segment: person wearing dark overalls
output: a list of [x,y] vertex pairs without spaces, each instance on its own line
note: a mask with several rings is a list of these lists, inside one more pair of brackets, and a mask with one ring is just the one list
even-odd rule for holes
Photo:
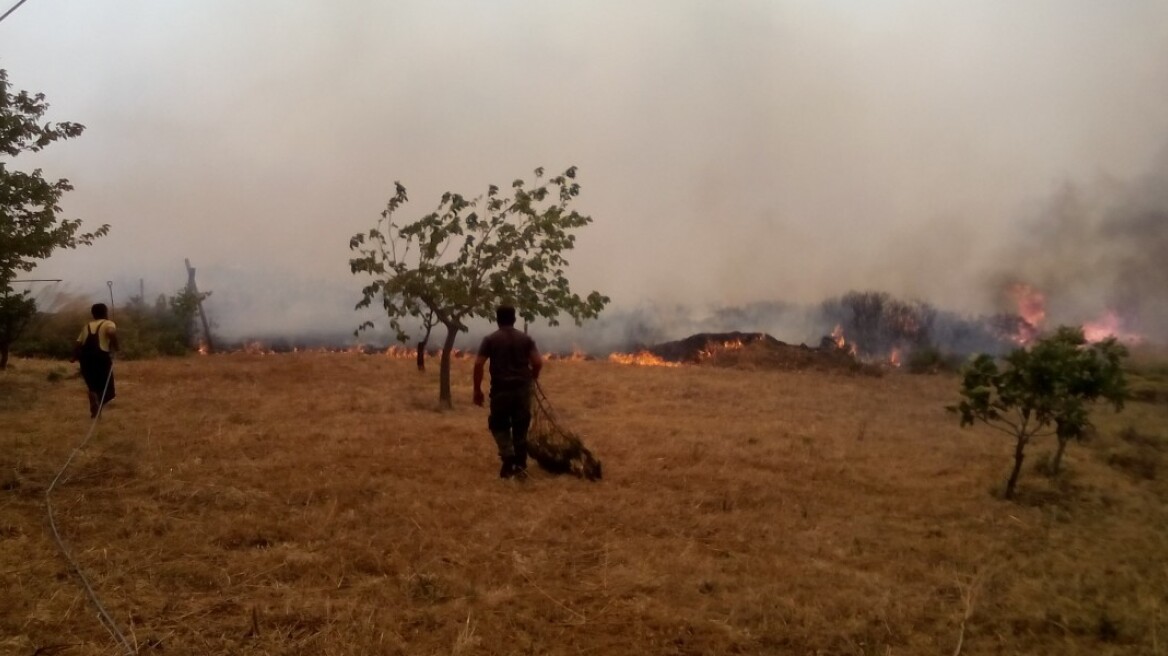
[[108,309],[105,304],[99,303],[92,306],[91,311],[93,319],[84,326],[77,340],[73,360],[80,363],[81,374],[86,384],[91,418],[97,416],[103,406],[113,400],[116,394],[112,366],[112,352],[118,350],[118,341],[115,324],[108,319]]
[[473,374],[474,393],[473,400],[476,405],[484,406],[482,383],[485,363],[490,362],[490,411],[488,426],[496,442],[502,463],[500,478],[526,478],[527,452],[527,435],[531,420],[531,386],[538,379],[543,363],[535,342],[529,336],[515,328],[516,312],[514,307],[504,305],[495,309],[498,330],[484,338],[478,351]]

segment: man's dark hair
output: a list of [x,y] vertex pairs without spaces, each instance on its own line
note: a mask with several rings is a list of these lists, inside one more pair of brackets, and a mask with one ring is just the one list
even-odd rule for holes
[[97,303],[92,306],[91,313],[94,319],[108,319],[108,307],[103,303]]
[[516,319],[516,310],[513,306],[507,305],[502,305],[496,308],[496,321],[501,326],[514,326]]

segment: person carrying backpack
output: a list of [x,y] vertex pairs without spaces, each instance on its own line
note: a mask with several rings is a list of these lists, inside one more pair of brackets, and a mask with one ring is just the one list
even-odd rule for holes
[[108,307],[101,302],[92,306],[91,311],[93,319],[84,326],[77,340],[72,361],[79,361],[82,376],[86,384],[91,418],[96,417],[103,406],[115,398],[115,388],[112,370],[112,352],[117,351],[119,347],[115,324],[108,319]]

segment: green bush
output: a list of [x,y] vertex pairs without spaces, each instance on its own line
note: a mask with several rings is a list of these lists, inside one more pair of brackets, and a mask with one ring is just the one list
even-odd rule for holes
[[[140,297],[133,297],[125,305],[113,308],[111,319],[117,324],[120,349],[119,358],[129,360],[188,354],[198,346],[198,333],[195,322],[199,297],[205,298],[208,294],[195,295],[184,289],[172,296],[161,295],[152,303],[147,303]],[[26,357],[41,357],[64,359],[71,357],[77,339],[83,327],[91,318],[89,300],[64,295],[56,300],[49,311],[39,312],[26,330],[22,339],[13,345],[13,353]]]
[[26,357],[34,356],[56,359],[68,359],[72,355],[75,342],[80,332],[81,328],[90,317],[90,303],[82,298],[65,295],[58,295],[51,305],[49,310],[39,310],[26,329],[21,339],[14,343],[12,349],[14,354]]
[[907,356],[905,366],[910,373],[917,374],[934,374],[944,372],[958,372],[962,364],[962,359],[959,355],[945,353],[935,346],[927,345],[914,350]]

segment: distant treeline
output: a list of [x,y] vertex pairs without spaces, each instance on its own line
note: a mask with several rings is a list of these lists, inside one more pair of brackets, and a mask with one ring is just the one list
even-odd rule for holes
[[820,309],[826,325],[835,323],[861,360],[884,359],[895,353],[900,354],[909,371],[920,372],[956,369],[966,356],[975,353],[1001,354],[1016,346],[1015,340],[1024,321],[1016,315],[1006,314],[971,317],[937,309],[929,303],[917,300],[903,301],[885,292],[871,291],[852,291],[822,303]]
[[839,326],[850,343],[854,344],[860,357],[882,357],[895,350],[908,353],[925,348],[934,348],[961,355],[980,353],[1000,354],[1015,346],[1014,338],[1020,333],[1020,326],[1025,323],[1019,316],[1010,314],[971,317],[937,309],[927,302],[915,300],[905,301],[880,291],[852,291],[824,302],[820,308],[825,324]]
[[[189,354],[199,347],[199,336],[196,320],[200,297],[205,298],[210,293],[196,294],[184,289],[171,296],[160,295],[151,303],[138,296],[132,297],[128,302],[114,307],[110,317],[117,325],[121,350],[118,356],[122,359],[138,359]],[[61,294],[44,308],[40,309],[12,346],[13,355],[27,357],[69,358],[83,326],[91,319],[92,300]]]
[[[1003,354],[1016,346],[1023,320],[1014,314],[968,316],[938,309],[925,301],[903,300],[880,291],[852,291],[816,304],[761,302],[744,306],[715,308],[697,320],[694,309],[681,306],[665,308],[647,306],[605,313],[599,320],[561,333],[540,329],[541,346],[547,353],[579,351],[597,357],[616,351],[629,352],[704,332],[751,331],[804,340],[814,346],[838,329],[861,361],[887,361],[895,352],[910,370],[954,369],[971,353]],[[172,296],[161,295],[151,303],[137,296],[114,308],[111,318],[118,324],[123,359],[184,355],[199,349],[201,333],[197,319],[198,297],[185,289]],[[68,358],[82,326],[89,320],[90,300],[61,295],[36,315],[12,348],[15,355]],[[215,339],[217,350],[256,350],[282,352],[306,349],[383,351],[393,340],[356,347],[348,334],[302,332],[294,335],[271,334],[230,341]]]
[[900,299],[884,291],[851,291],[818,303],[764,301],[735,306],[697,307],[682,305],[645,305],[629,309],[615,309],[581,328],[566,327],[561,335],[548,335],[541,345],[570,349],[575,344],[588,353],[631,352],[702,333],[752,332],[769,334],[785,342],[815,346],[838,332],[861,360],[884,361],[895,351],[906,361],[916,352],[933,359],[940,357],[961,360],[973,353],[1003,354],[1018,345],[1017,337],[1027,326],[1022,318],[1013,314],[971,316],[940,309],[924,301]]

